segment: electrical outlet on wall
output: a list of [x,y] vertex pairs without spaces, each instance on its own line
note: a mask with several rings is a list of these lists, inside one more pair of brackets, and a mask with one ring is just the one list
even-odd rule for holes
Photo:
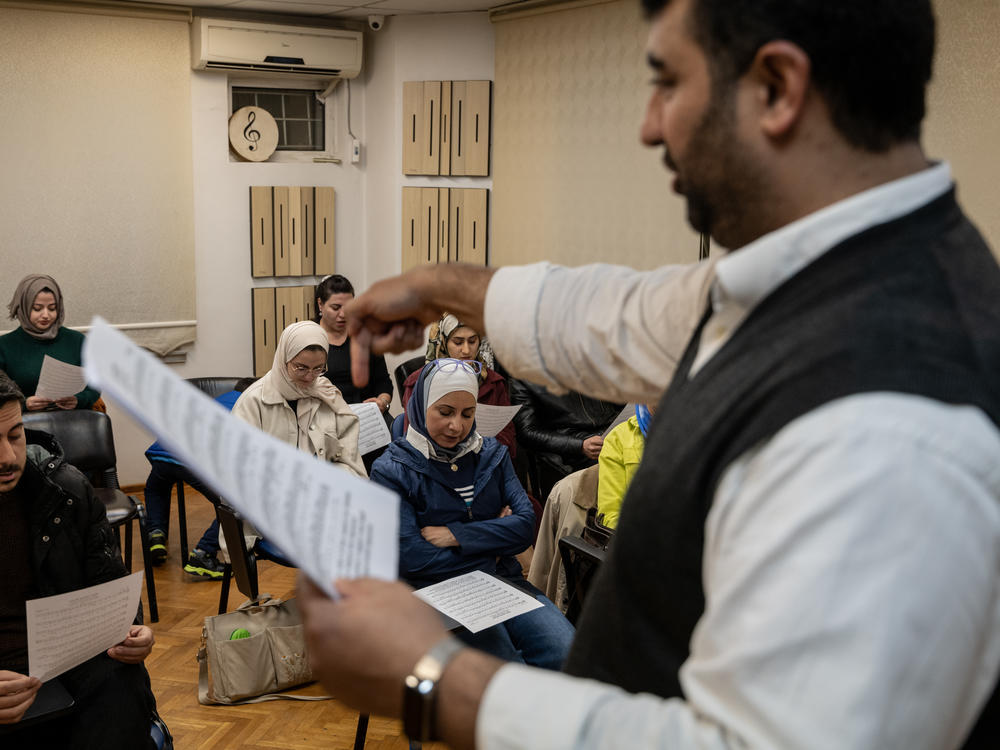
[[361,144],[358,138],[354,138],[352,142],[351,158],[351,162],[356,163],[360,161]]

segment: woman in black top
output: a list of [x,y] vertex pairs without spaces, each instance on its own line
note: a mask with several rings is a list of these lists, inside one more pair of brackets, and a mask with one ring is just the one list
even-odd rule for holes
[[371,402],[377,403],[382,413],[386,414],[391,401],[393,389],[390,377],[383,356],[370,355],[369,369],[370,375],[368,385],[359,389],[352,383],[351,372],[350,340],[347,334],[344,306],[354,298],[354,289],[350,281],[342,275],[335,274],[327,276],[317,285],[315,293],[318,313],[315,320],[327,335],[329,343],[326,377],[338,388],[348,403]]

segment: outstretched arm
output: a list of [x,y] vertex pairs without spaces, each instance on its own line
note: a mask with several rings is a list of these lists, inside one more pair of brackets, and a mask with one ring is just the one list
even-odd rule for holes
[[440,318],[444,312],[450,312],[475,330],[484,331],[483,314],[487,287],[495,269],[463,264],[418,267],[402,275],[378,282],[367,291],[345,307],[351,344],[352,378],[359,388],[369,381],[369,353],[401,352],[424,345],[424,326]]

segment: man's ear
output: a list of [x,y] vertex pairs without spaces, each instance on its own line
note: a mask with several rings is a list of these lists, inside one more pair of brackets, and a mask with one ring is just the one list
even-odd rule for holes
[[811,79],[811,61],[802,48],[790,42],[778,40],[767,43],[758,50],[747,76],[756,84],[758,90],[759,122],[762,132],[772,138],[783,138],[791,131],[802,116],[806,100],[806,95]]

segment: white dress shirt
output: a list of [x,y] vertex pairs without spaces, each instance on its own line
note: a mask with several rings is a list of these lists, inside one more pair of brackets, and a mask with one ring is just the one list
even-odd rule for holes
[[[477,719],[477,745],[482,748],[908,748],[950,748],[960,745],[996,683],[1000,665],[1000,432],[980,410],[897,393],[864,393],[833,401],[800,417],[735,460],[724,470],[707,519],[702,574],[707,606],[692,635],[690,655],[679,673],[685,700],[632,694],[595,682],[513,665],[503,667],[488,685]],[[695,366],[700,367],[719,351],[759,300],[838,242],[876,224],[903,216],[946,192],[951,184],[949,168],[942,164],[844,200],[770,234],[717,262],[642,273],[606,266],[566,269],[543,265],[498,270],[486,295],[486,329],[496,353],[511,373],[613,400],[656,401],[671,377],[710,296],[713,315],[703,331]],[[508,300],[527,298],[532,304],[513,311]]]

